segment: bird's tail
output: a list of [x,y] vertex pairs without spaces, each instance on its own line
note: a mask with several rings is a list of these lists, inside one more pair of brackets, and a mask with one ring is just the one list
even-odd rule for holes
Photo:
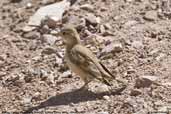
[[109,78],[111,79],[104,77],[103,77],[101,81],[105,84],[109,86],[112,86],[113,85],[112,82],[113,79]]

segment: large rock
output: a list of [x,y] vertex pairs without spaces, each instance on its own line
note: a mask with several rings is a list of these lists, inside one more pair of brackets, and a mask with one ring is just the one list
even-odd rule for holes
[[34,15],[30,17],[28,24],[28,25],[35,26],[40,26],[41,22],[41,20],[42,20],[47,16],[51,17],[55,17],[57,21],[58,20],[59,20],[61,19],[64,12],[69,8],[70,4],[71,3],[67,0],[65,0],[60,2],[59,2],[49,5],[42,7],[39,9],[38,10]]

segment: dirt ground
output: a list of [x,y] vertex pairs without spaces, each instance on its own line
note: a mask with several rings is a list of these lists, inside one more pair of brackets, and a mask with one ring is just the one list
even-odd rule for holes
[[[37,9],[43,6],[54,3],[60,0],[0,0],[0,86],[0,112],[34,112],[38,111],[39,113],[55,111],[59,113],[90,114],[146,114],[149,112],[168,112],[169,108],[171,111],[171,19],[171,3],[167,0],[75,0],[70,10],[63,16],[69,18],[69,22],[73,22],[74,24],[78,24],[78,28],[81,36],[82,42],[95,53],[104,64],[117,77],[126,81],[127,86],[121,93],[107,93],[105,92],[97,93],[90,91],[85,91],[78,90],[83,84],[82,80],[68,69],[63,60],[64,52],[65,50],[59,37],[58,39],[57,46],[50,44],[44,40],[45,34],[49,36],[53,28],[46,30],[43,27],[29,32],[23,32],[22,28],[27,24],[29,17],[35,13]],[[91,13],[100,19],[100,23],[94,22],[93,18],[86,20],[90,23],[85,23],[77,20],[85,19],[88,13]],[[120,49],[111,51],[106,46],[110,45],[121,44]],[[78,7],[88,3],[91,7],[82,8],[77,11]],[[142,79],[143,76],[150,77],[154,77],[151,79]],[[28,3],[32,3],[31,7],[27,7]],[[93,81],[92,86],[96,84]],[[156,80],[152,80],[155,76]],[[96,35],[96,40],[93,39]]]

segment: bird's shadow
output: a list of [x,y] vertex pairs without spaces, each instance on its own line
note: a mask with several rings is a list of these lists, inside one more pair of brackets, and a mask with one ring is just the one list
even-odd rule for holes
[[107,92],[96,93],[86,90],[77,90],[73,91],[64,93],[62,93],[58,95],[51,97],[45,101],[41,103],[37,106],[29,108],[25,111],[23,112],[27,113],[31,113],[31,112],[39,110],[39,109],[53,106],[63,105],[67,105],[71,103],[76,103],[88,101],[92,101],[97,99],[101,99],[104,97],[102,96],[109,95],[113,95],[120,94],[120,92],[109,92],[111,93]]

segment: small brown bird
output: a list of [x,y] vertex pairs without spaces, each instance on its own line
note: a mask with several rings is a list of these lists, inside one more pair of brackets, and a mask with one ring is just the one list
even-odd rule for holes
[[87,87],[88,83],[95,79],[109,86],[111,86],[111,83],[109,83],[113,80],[115,80],[115,78],[109,71],[100,61],[89,49],[85,47],[81,44],[79,35],[75,28],[71,26],[65,26],[67,27],[63,27],[61,31],[57,34],[63,38],[63,41],[66,46],[65,59],[67,63],[67,64],[71,70],[81,77],[81,78],[85,83],[83,87],[81,88],[83,88]]

